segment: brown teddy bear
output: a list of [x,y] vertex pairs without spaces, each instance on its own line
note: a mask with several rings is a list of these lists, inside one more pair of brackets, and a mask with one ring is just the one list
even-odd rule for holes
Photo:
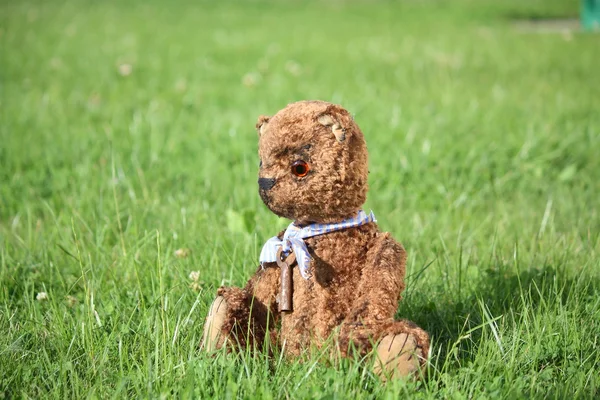
[[347,357],[355,351],[364,356],[376,347],[377,358],[373,370],[384,378],[410,375],[425,365],[429,349],[428,334],[410,321],[393,319],[404,285],[406,250],[388,234],[380,231],[372,214],[367,214],[360,209],[366,199],[368,169],[366,144],[362,133],[350,114],[340,106],[320,101],[302,101],[289,105],[272,117],[261,116],[258,121],[260,167],[258,184],[260,196],[268,208],[277,215],[294,221],[286,230],[266,243],[261,253],[260,266],[244,288],[222,287],[218,289],[218,296],[211,305],[205,326],[202,347],[209,352],[226,344],[235,347],[255,346],[261,349],[265,343],[282,348],[287,355],[298,356],[311,345],[322,346],[329,337],[333,338],[337,353]]

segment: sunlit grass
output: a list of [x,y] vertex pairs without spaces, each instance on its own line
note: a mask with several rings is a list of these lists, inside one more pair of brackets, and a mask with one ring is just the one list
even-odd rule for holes
[[[0,371],[0,395],[9,398],[157,397],[322,398],[364,398],[597,397],[600,389],[599,211],[600,163],[599,36],[574,32],[524,33],[513,28],[511,18],[577,16],[577,2],[423,2],[226,2],[74,2],[4,1],[0,6]],[[382,228],[391,232],[409,250],[408,285],[397,316],[413,320],[430,332],[434,343],[426,381],[382,385],[363,361],[347,360],[338,365],[324,362],[317,352],[303,362],[252,352],[209,357],[197,351],[205,314],[218,285],[242,285],[255,270],[261,244],[289,223],[268,212],[257,195],[256,117],[273,113],[291,101],[314,98],[341,103],[352,112],[366,136],[370,152],[370,190],[367,209],[373,209]]]

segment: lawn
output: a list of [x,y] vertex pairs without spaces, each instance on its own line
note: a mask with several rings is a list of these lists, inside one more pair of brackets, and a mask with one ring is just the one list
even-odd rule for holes
[[[566,30],[521,29],[514,21],[578,16],[577,0],[489,1],[183,1],[0,0],[0,398],[357,398],[598,398],[600,387],[600,35]],[[251,352],[210,357],[198,351],[206,311],[220,285],[242,285],[256,267],[261,244],[290,222],[272,215],[257,196],[257,137],[253,126],[259,114],[272,114],[290,102],[302,99],[320,99],[342,104],[354,114],[366,137],[370,152],[370,190],[366,208],[375,211],[381,227],[402,242],[409,253],[407,288],[397,316],[413,320],[431,333],[433,344],[427,380],[382,384],[359,359],[331,366],[315,353],[303,362]]]

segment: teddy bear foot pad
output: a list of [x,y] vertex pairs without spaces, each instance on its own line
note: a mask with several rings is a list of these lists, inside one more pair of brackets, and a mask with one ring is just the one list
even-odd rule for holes
[[221,336],[221,329],[226,318],[228,307],[226,302],[223,296],[218,296],[211,305],[209,311],[204,328],[203,338],[201,348],[209,352],[216,350]]
[[385,382],[388,378],[395,379],[404,378],[415,375],[419,371],[423,357],[422,351],[418,346],[417,341],[415,336],[407,333],[401,333],[399,334],[391,334],[384,337],[379,344],[376,350],[376,359],[373,371]]

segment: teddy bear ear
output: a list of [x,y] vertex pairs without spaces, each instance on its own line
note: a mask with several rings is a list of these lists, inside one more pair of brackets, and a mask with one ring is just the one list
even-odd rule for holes
[[270,119],[270,117],[262,115],[258,118],[257,124],[256,122],[256,127],[259,137],[264,133],[267,125]]
[[332,132],[336,138],[339,143],[343,142],[346,138],[346,129],[342,127],[340,123],[330,114],[322,114],[317,117],[317,121],[322,125],[331,128]]

